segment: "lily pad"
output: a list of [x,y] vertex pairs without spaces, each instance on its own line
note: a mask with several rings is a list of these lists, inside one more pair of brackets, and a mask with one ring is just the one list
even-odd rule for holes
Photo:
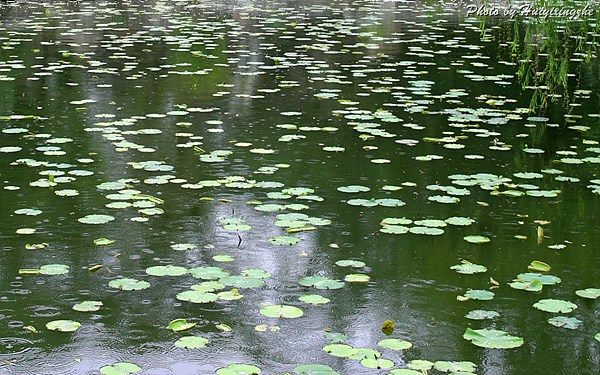
[[557,317],[549,318],[548,323],[552,325],[560,328],[564,328],[573,330],[578,328],[582,323],[582,321],[574,317],[571,317],[559,316]]
[[227,286],[241,288],[256,288],[261,286],[265,283],[263,279],[249,277],[239,275],[229,276],[222,278],[218,281]]
[[360,361],[361,365],[368,368],[377,369],[388,369],[393,367],[394,366],[394,362],[390,360],[382,358],[366,358]]
[[114,220],[116,219],[113,216],[107,215],[91,214],[93,215],[87,215],[83,217],[78,219],[80,223],[97,225],[100,224],[104,224]]
[[338,191],[346,193],[350,193],[367,192],[371,190],[370,188],[365,186],[359,185],[350,185],[348,186],[342,186],[337,188]]
[[307,286],[312,286],[318,289],[338,289],[343,287],[345,283],[338,280],[334,280],[326,277],[320,276],[309,276],[302,278],[298,281],[300,285]]
[[355,348],[349,345],[343,344],[331,344],[324,347],[323,348],[324,351],[333,356],[340,357],[348,358],[358,353],[358,349]]
[[339,375],[339,373],[335,371],[330,367],[325,365],[315,364],[304,364],[306,365],[301,365],[294,368],[294,372],[299,375]]
[[257,375],[261,374],[261,369],[255,366],[246,364],[231,364],[226,367],[218,369],[216,370],[217,375]]
[[170,321],[167,327],[170,330],[177,332],[188,330],[196,326],[196,323],[190,322],[192,323],[188,323],[186,319],[177,319]]
[[474,363],[466,361],[436,361],[434,364],[434,368],[439,371],[444,372],[450,372],[455,373],[460,372],[471,373],[475,371],[477,366]]
[[600,289],[596,288],[586,288],[588,289],[578,290],[574,293],[579,296],[584,298],[593,299],[597,299],[600,295]]
[[354,283],[365,283],[369,281],[370,279],[369,275],[363,274],[350,274],[345,276],[344,280],[347,282]]
[[113,364],[101,367],[99,372],[104,375],[128,375],[136,373],[142,370],[139,366],[133,363],[125,362],[117,362]]
[[478,320],[493,319],[500,316],[499,312],[494,311],[484,310],[473,310],[471,311],[464,316],[469,319]]
[[329,303],[331,300],[328,298],[315,294],[308,294],[302,296],[298,298],[300,301],[316,305],[319,305]]
[[178,339],[174,344],[174,345],[178,347],[192,349],[204,347],[209,341],[209,340],[203,337],[199,336],[186,336]]
[[113,244],[116,242],[113,240],[111,240],[107,238],[100,238],[93,241],[96,246],[108,246]]
[[195,290],[191,290],[178,293],[176,297],[178,300],[195,303],[197,304],[202,303],[208,303],[216,301],[218,298],[217,294],[212,293],[208,292],[202,292]]
[[164,266],[153,266],[146,269],[146,274],[153,276],[179,276],[187,274],[188,272],[187,268],[177,266],[169,265]]
[[56,320],[49,322],[46,324],[46,328],[50,330],[56,330],[62,332],[71,332],[75,331],[80,328],[81,324],[78,322],[70,320]]
[[44,265],[40,267],[39,274],[46,275],[58,275],[67,274],[69,271],[70,267],[66,265],[60,264],[47,264],[49,265]]
[[261,269],[245,269],[247,270],[243,270],[239,273],[243,276],[244,276],[252,278],[263,279],[271,277],[271,274]]
[[540,261],[532,261],[528,267],[528,270],[534,272],[546,272],[550,271],[551,267],[547,263]]
[[263,307],[258,311],[263,315],[268,317],[277,318],[295,318],[302,317],[303,313],[302,309],[294,306],[284,305],[268,305]]
[[100,301],[83,301],[83,302],[76,304],[72,307],[73,309],[74,310],[82,312],[89,312],[98,311],[103,305],[104,304]]
[[459,273],[462,274],[471,274],[482,273],[487,271],[487,268],[485,266],[472,263],[465,260],[463,260],[460,265],[455,265],[450,267],[450,269],[454,270]]
[[302,240],[301,239],[296,237],[288,236],[274,236],[270,238],[269,238],[268,242],[275,245],[290,246],[295,244]]
[[361,261],[346,259],[348,260],[340,260],[335,263],[337,265],[343,267],[352,267],[357,268],[364,267],[365,265],[365,263]]
[[492,330],[484,329],[474,330],[470,328],[467,328],[463,336],[466,340],[471,341],[474,345],[486,348],[506,349],[519,347],[523,345],[524,341],[521,337],[512,336],[506,332],[497,330]]
[[229,273],[225,271],[220,267],[197,267],[187,270],[191,275],[196,278],[200,278],[206,280],[216,280],[225,277],[229,276]]
[[552,299],[542,299],[534,304],[533,307],[543,311],[554,313],[570,313],[578,307],[576,304],[564,300]]
[[463,237],[464,240],[470,243],[478,244],[489,243],[490,241],[491,240],[487,237],[479,235],[471,235]]
[[398,350],[396,351],[405,350],[410,348],[414,345],[408,341],[391,338],[390,339],[386,339],[382,340],[377,343],[379,346],[393,350]]
[[119,278],[121,279],[116,279],[109,281],[108,285],[114,288],[120,289],[125,291],[140,290],[146,289],[150,287],[150,283],[144,281],[131,278]]
[[481,300],[492,300],[494,297],[494,293],[490,291],[484,290],[470,290],[465,293],[464,298],[468,300],[468,299]]
[[551,275],[544,275],[537,273],[524,273],[517,275],[517,280],[524,281],[529,281],[538,280],[544,285],[555,285],[560,283],[561,279],[555,276]]
[[423,375],[423,372],[410,369],[393,369],[395,370],[391,370],[388,375]]

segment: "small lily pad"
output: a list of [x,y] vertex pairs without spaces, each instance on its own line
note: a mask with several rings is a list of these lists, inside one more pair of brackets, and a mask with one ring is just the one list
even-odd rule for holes
[[70,320],[56,320],[49,322],[46,324],[46,328],[50,330],[56,330],[62,332],[71,332],[75,331],[80,328],[81,324],[78,322]]
[[140,290],[146,289],[150,287],[150,283],[144,281],[131,278],[119,278],[121,279],[116,279],[109,281],[108,285],[114,288],[120,289],[125,291]]
[[186,268],[177,266],[169,265],[164,266],[153,266],[146,269],[146,274],[153,276],[179,276],[187,274],[188,270]]
[[344,287],[344,283],[338,280],[334,280],[326,277],[320,276],[309,276],[303,278],[298,281],[300,285],[307,286],[312,286],[318,289],[338,289]]
[[308,294],[302,296],[298,298],[300,301],[316,305],[325,304],[330,302],[331,300],[328,298],[315,294]]
[[100,369],[100,373],[104,375],[128,375],[136,373],[142,370],[138,365],[132,363],[126,362],[118,362],[111,365],[104,366]]
[[379,346],[393,350],[405,350],[410,348],[414,345],[408,341],[391,338],[392,339],[386,339],[382,340],[377,343]]
[[368,368],[377,369],[388,369],[393,367],[394,366],[394,362],[390,360],[382,358],[366,358],[360,361],[361,365]]
[[434,368],[439,371],[443,372],[460,373],[473,373],[476,369],[476,364],[466,361],[436,361],[434,364]]
[[349,345],[343,344],[331,344],[324,347],[323,348],[324,351],[333,356],[340,357],[348,358],[358,353],[358,349],[355,348]]
[[471,274],[482,273],[487,271],[487,268],[485,266],[472,263],[465,260],[464,260],[460,263],[462,264],[452,266],[449,268],[461,274]]
[[474,330],[470,328],[467,328],[463,336],[466,340],[471,341],[474,345],[486,348],[506,349],[519,347],[523,345],[524,341],[521,337],[512,336],[506,332],[497,330],[492,330],[484,329]]
[[350,274],[345,276],[344,280],[347,282],[356,283],[365,283],[369,281],[370,279],[369,275],[363,274]]
[[300,242],[301,239],[296,237],[290,236],[274,236],[270,238],[269,238],[268,242],[275,245],[288,246],[290,246]]
[[195,290],[191,290],[178,293],[176,297],[178,300],[195,303],[197,304],[202,303],[208,303],[216,301],[218,298],[217,294],[212,293],[208,292],[202,292]]
[[578,290],[574,293],[579,296],[584,298],[593,299],[597,299],[600,295],[600,289],[596,288],[586,288],[588,289]]
[[487,237],[479,235],[471,235],[463,237],[464,240],[470,243],[478,244],[489,243],[490,241],[491,240]]
[[277,318],[297,318],[303,316],[303,311],[299,308],[294,306],[284,305],[268,305],[263,307],[258,311],[263,315],[268,317]]
[[540,261],[532,261],[530,265],[528,266],[528,270],[534,272],[546,272],[550,271],[551,267],[547,263]]
[[464,297],[467,301],[469,299],[480,300],[492,300],[494,297],[494,293],[490,291],[484,290],[470,290],[465,293]]
[[82,312],[89,312],[98,311],[103,305],[104,304],[100,301],[83,301],[83,302],[76,304],[72,307],[73,309],[74,310]]
[[533,307],[543,311],[554,313],[569,313],[576,309],[578,306],[575,304],[567,301],[555,299],[542,299],[534,304]]
[[177,332],[188,330],[196,326],[196,323],[188,323],[186,319],[175,319],[170,322],[167,327],[170,330]]
[[93,241],[96,246],[108,246],[113,244],[116,242],[113,240],[111,240],[107,238],[100,238]]
[[473,310],[471,311],[465,315],[466,318],[475,320],[479,320],[492,319],[497,317],[501,315],[497,312],[495,311],[483,310]]
[[255,366],[246,364],[231,364],[226,367],[218,369],[216,370],[217,375],[257,375],[261,374],[261,369]]
[[549,318],[548,323],[552,325],[560,328],[564,328],[573,330],[578,328],[582,323],[582,321],[574,317],[571,317],[559,316],[557,317]]
[[337,265],[343,267],[352,267],[357,268],[364,267],[365,265],[365,263],[361,261],[346,259],[348,260],[340,260],[335,263]]
[[66,265],[60,264],[47,264],[49,265],[44,265],[40,267],[39,274],[46,275],[58,275],[67,274],[69,271],[70,267]]
[[80,223],[97,225],[100,224],[104,224],[114,220],[116,219],[113,216],[107,215],[91,214],[93,215],[88,215],[78,219]]
[[209,340],[203,337],[199,336],[186,336],[178,339],[174,344],[175,346],[183,348],[192,349],[204,347],[209,341]]
[[299,375],[339,375],[339,373],[335,371],[330,367],[325,365],[315,364],[304,364],[306,365],[301,365],[294,368],[294,372]]

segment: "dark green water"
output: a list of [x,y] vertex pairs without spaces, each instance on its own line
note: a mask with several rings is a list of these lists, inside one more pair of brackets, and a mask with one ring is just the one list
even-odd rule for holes
[[[297,364],[326,364],[341,374],[386,374],[391,370],[366,368],[356,360],[331,356],[321,349],[332,342],[323,335],[325,328],[348,335],[345,344],[378,350],[399,369],[413,360],[472,361],[478,374],[594,374],[600,372],[599,301],[578,297],[574,291],[599,287],[600,242],[598,64],[594,54],[588,64],[571,55],[568,102],[556,101],[541,113],[528,114],[532,90],[523,90],[516,74],[520,55],[511,56],[512,22],[488,19],[483,39],[478,19],[464,17],[465,9],[392,2],[230,2],[151,2],[138,3],[56,2],[49,4],[18,3],[0,6],[0,184],[0,250],[0,374],[92,374],[115,362],[133,362],[146,374],[210,374],[232,362],[258,365],[265,374],[292,373]],[[262,287],[239,289],[244,299],[198,304],[178,300],[175,295],[204,280],[190,276],[159,277],[146,274],[147,267],[170,264],[187,268],[218,266],[235,276],[245,269],[261,268],[271,274]],[[383,218],[444,219],[457,216],[475,220],[468,226],[446,225],[441,235],[380,233]],[[162,199],[161,214],[147,215],[135,207],[109,208],[113,191],[96,188],[99,184],[123,179],[129,189]],[[291,235],[302,240],[293,246],[277,246],[267,240],[287,233],[275,223],[277,215],[291,211],[331,220],[331,224]],[[535,294],[508,286],[534,260],[545,261],[562,281]],[[478,347],[461,337],[467,328],[501,330],[524,339],[522,347],[504,350]],[[347,283],[339,290],[321,290],[297,284],[302,277],[316,275],[342,280],[351,273],[369,274],[369,283]],[[413,348],[400,352],[378,347],[383,321],[395,321],[394,338],[411,341]],[[289,304],[305,311],[299,319],[269,318],[258,313],[262,305]],[[553,314],[532,307],[539,299],[569,300],[579,306],[571,314]],[[107,283],[122,276],[147,281],[152,286],[140,291],[119,291]],[[266,194],[294,187],[313,188],[313,199],[274,199]],[[467,290],[494,288],[491,278],[499,284],[491,301],[457,301]],[[49,263],[70,266],[64,275],[19,275],[19,269],[36,269]],[[210,340],[204,348],[186,350],[173,345],[180,337],[197,334]],[[47,330],[45,324],[58,318],[81,322],[81,328],[71,333]],[[399,207],[351,205],[347,200],[393,198],[406,203]],[[464,276],[449,268],[465,260],[488,267],[485,273]],[[575,330],[551,326],[546,320],[559,315],[578,318],[582,324]],[[254,202],[307,205],[304,210],[258,211]],[[252,228],[246,231],[226,230],[218,219],[240,217]],[[191,330],[180,334],[165,327],[179,317],[198,324]],[[470,320],[463,316],[476,308],[500,313],[494,320]],[[115,220],[101,225],[82,224],[78,219],[91,214],[111,215]],[[86,300],[102,301],[103,306],[95,312],[75,312],[71,306]],[[321,294],[332,302],[315,306],[297,300],[303,294]],[[334,265],[343,258],[364,261],[366,267],[353,269]],[[598,36],[591,19],[582,34],[590,47]],[[506,191],[540,191],[548,197],[497,195]],[[205,162],[206,155],[219,149],[231,152],[218,162]],[[336,188],[351,185],[367,186],[369,192],[343,193]],[[475,245],[462,239],[469,235],[487,236],[491,242]],[[430,197],[450,195],[461,199],[456,203],[438,203]],[[196,250],[176,251],[171,244],[197,244]],[[280,327],[275,333],[255,330],[261,323]],[[42,211],[37,216],[14,213],[28,207]],[[116,241],[111,246],[94,246],[99,237]],[[232,262],[217,262],[212,256],[230,254]],[[252,186],[261,181],[282,183],[279,187]],[[458,175],[480,175],[476,185]],[[76,189],[76,196],[57,196],[64,189]],[[207,180],[220,181],[214,187],[195,184]],[[22,228],[36,229],[34,234],[16,234]],[[138,168],[146,160],[162,166]],[[231,326],[231,333],[217,329],[221,323]],[[532,179],[521,178],[520,172],[533,172]],[[449,186],[463,190],[446,195]],[[342,147],[333,153],[322,147]],[[240,179],[250,184],[227,184]],[[102,265],[95,273],[87,268]]]

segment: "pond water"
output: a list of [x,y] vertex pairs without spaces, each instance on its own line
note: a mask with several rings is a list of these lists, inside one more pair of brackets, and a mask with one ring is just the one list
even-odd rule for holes
[[[591,374],[600,372],[600,330],[598,296],[599,285],[600,244],[600,123],[596,20],[583,18],[571,24],[467,16],[464,6],[402,2],[316,1],[191,1],[4,3],[0,8],[0,205],[3,216],[0,222],[0,374],[70,374],[123,373],[178,374],[238,374],[232,364],[254,365],[265,374],[408,374],[457,372],[483,374]],[[196,325],[177,332],[167,327],[178,318]],[[386,319],[396,324],[390,336],[381,331]],[[319,364],[333,369],[313,373],[306,364]]]

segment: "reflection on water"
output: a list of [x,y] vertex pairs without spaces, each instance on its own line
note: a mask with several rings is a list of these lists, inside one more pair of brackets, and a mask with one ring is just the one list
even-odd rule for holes
[[[483,37],[477,19],[464,17],[463,9],[397,2],[303,2],[229,3],[156,1],[140,3],[19,3],[1,5],[0,98],[0,168],[2,220],[0,224],[2,293],[0,297],[3,373],[95,374],[103,366],[122,361],[137,363],[148,374],[205,374],[234,362],[257,365],[266,373],[284,373],[305,362],[326,364],[343,374],[385,374],[389,371],[366,368],[359,361],[330,356],[321,349],[330,342],[323,330],[342,333],[353,347],[377,349],[399,369],[415,359],[475,362],[481,374],[598,372],[596,301],[576,297],[575,290],[598,286],[598,178],[597,76],[585,73],[598,68],[596,59],[568,59],[573,85],[564,85],[568,108],[529,115],[531,93],[521,87],[527,70],[538,86],[549,76],[535,75],[527,37],[524,43],[525,64],[515,63],[509,45],[525,27],[532,39],[532,23],[515,26],[508,20],[494,19]],[[147,267],[170,264],[187,268],[220,267],[232,275],[257,267],[271,274],[259,289],[234,285],[244,297],[238,300],[198,304],[177,300],[177,294],[206,280],[189,275],[156,277],[145,273]],[[538,294],[512,289],[507,285],[534,260],[546,261],[563,282]],[[476,347],[461,337],[467,327],[503,330],[526,340],[522,347],[505,351]],[[572,315],[584,322],[578,330],[552,327],[546,322],[552,315],[531,307],[541,298],[566,299],[579,305]],[[369,283],[349,283],[336,290],[302,287],[297,281],[309,275],[341,280],[353,273],[369,274]],[[414,343],[411,350],[399,352],[378,347],[381,323],[389,318],[396,322],[394,337]],[[282,304],[303,308],[305,314],[299,319],[269,318],[258,313],[261,305]],[[119,277],[149,281],[150,289],[122,292],[107,285]],[[569,35],[596,36],[590,28],[540,40],[568,54]],[[210,344],[198,349],[179,349],[173,343],[187,334],[206,336]],[[45,323],[59,319],[77,320],[83,325],[74,333],[47,331]],[[487,266],[487,273],[463,276],[449,269],[464,260]],[[496,294],[492,301],[457,301],[468,289],[490,289]],[[496,310],[501,316],[490,321],[469,320],[463,316],[474,309]],[[48,264],[67,264],[69,273],[61,275],[26,274]],[[176,334],[165,327],[179,317],[197,324],[191,331]],[[103,301],[96,312],[76,312],[71,306],[85,300]],[[97,225],[82,224],[78,219],[94,214],[113,216],[113,221]],[[321,294],[332,302],[314,306],[297,300],[303,294]],[[291,247],[272,244],[273,236],[291,236],[302,240]],[[343,258],[364,261],[364,268],[346,268],[334,264]],[[470,244],[462,239],[469,234],[489,237],[490,244]],[[470,225],[452,225],[443,220],[454,217],[475,219]],[[384,218],[403,218],[397,226],[385,229]],[[115,240],[113,245],[95,246],[94,239]],[[254,329],[263,323],[274,327],[274,332]],[[223,218],[241,226],[226,229]]]

